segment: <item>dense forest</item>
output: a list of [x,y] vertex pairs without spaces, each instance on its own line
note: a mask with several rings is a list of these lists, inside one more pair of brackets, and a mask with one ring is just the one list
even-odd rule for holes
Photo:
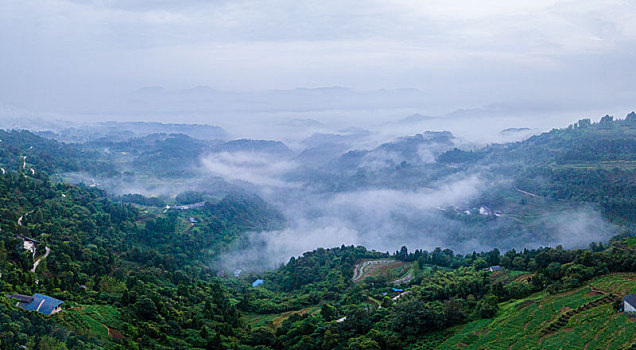
[[[554,200],[597,203],[606,218],[618,224],[622,233],[605,242],[594,242],[582,249],[565,249],[561,246],[532,249],[459,253],[441,247],[429,251],[409,246],[394,252],[379,252],[359,246],[323,247],[292,258],[280,267],[267,272],[223,271],[210,262],[240,244],[247,244],[248,233],[282,229],[286,221],[280,211],[255,194],[240,190],[218,193],[186,191],[174,197],[149,197],[138,194],[113,195],[95,186],[58,181],[58,173],[77,171],[113,176],[116,171],[103,156],[96,156],[96,148],[107,147],[113,152],[127,152],[140,141],[132,140],[116,143],[100,140],[87,145],[58,143],[25,131],[0,131],[0,163],[3,169],[0,181],[0,348],[7,349],[356,349],[427,349],[442,346],[444,340],[472,325],[501,316],[514,301],[524,302],[547,295],[558,296],[580,289],[608,274],[636,272],[636,254],[633,225],[636,221],[636,113],[621,121],[606,117],[596,124],[587,120],[516,143],[490,146],[470,151],[454,148],[438,153],[436,173],[490,164],[490,171],[514,174],[514,187]],[[277,142],[200,142],[186,136],[150,135],[142,141],[153,146],[130,161],[142,172],[171,167],[193,153],[262,147],[284,155],[290,151]],[[14,293],[25,294],[41,293],[64,301],[62,312],[49,316],[23,310],[3,295]],[[443,133],[404,139],[400,143],[410,155],[420,142],[450,144],[450,135]],[[623,295],[607,294],[617,313]],[[485,200],[496,206],[497,193],[485,193]],[[397,174],[409,169],[406,162],[393,168]],[[25,239],[35,242],[33,251],[25,249]],[[354,158],[361,155],[352,152],[345,157]],[[346,186],[348,179],[334,185]],[[385,145],[385,150],[402,147]],[[624,345],[633,344],[633,336]]]

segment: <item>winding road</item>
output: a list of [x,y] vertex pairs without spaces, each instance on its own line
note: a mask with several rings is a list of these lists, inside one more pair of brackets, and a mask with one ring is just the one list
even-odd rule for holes
[[393,281],[392,284],[404,284],[410,282],[410,281],[413,277],[413,271],[411,270],[409,270],[407,274],[403,277],[399,279]]
[[[47,258],[51,251],[50,247],[45,247],[45,254],[39,258],[35,261],[33,267],[30,271],[35,272],[37,267],[43,259]],[[34,211],[33,209],[22,216],[19,217],[17,223],[20,226],[22,226],[22,222],[23,218]]]
[[29,271],[34,272],[35,272],[37,267],[43,259],[47,258],[51,250],[49,247],[45,247],[45,254],[41,257],[37,259],[34,263],[33,268]]

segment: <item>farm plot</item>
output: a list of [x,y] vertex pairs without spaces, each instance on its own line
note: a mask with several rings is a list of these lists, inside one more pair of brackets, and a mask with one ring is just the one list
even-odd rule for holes
[[[502,303],[496,316],[490,320],[479,320],[457,327],[455,334],[440,345],[438,349],[613,349],[623,349],[636,342],[636,322],[631,321],[622,313],[614,310],[611,303],[606,302],[610,296],[606,294],[593,293],[591,287],[583,287],[572,291],[553,295],[535,294],[527,298]],[[628,278],[634,274],[616,274],[602,277],[590,283],[596,289],[610,290],[614,293],[621,291],[624,293],[636,290],[636,278]]]
[[[385,276],[390,280],[400,280],[408,277],[408,273],[412,273],[410,267],[410,263],[395,260],[386,259],[382,260],[366,260],[360,262],[354,266],[354,273],[352,278],[354,282],[360,282],[368,277]],[[407,282],[402,281],[401,283],[406,283]]]

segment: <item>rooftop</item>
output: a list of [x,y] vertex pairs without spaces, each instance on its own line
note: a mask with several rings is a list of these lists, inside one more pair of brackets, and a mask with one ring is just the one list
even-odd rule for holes
[[630,303],[629,304],[636,307],[636,294],[628,294],[626,297],[625,295],[624,302]]
[[12,294],[10,295],[4,295],[8,298],[11,298],[19,300],[21,302],[29,303],[33,301],[34,298],[30,296],[19,294]]
[[258,279],[256,280],[252,283],[253,288],[254,287],[256,287],[264,283],[265,282],[261,279]]
[[36,293],[31,297],[19,294],[8,295],[7,297],[19,300],[17,306],[25,310],[31,311],[35,311],[46,315],[50,315],[54,313],[55,309],[61,305],[63,301],[44,295]]

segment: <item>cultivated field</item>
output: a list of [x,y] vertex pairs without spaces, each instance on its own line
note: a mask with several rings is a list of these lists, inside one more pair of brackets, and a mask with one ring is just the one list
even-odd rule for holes
[[[501,303],[499,313],[491,320],[479,320],[456,328],[456,333],[436,348],[442,349],[626,349],[636,342],[636,322],[626,317],[624,313],[615,311],[612,306],[615,297],[608,293],[614,293],[622,297],[629,292],[636,292],[636,274],[616,274],[602,277],[593,281],[587,286],[571,291],[554,295],[535,294],[527,298]],[[592,291],[592,286],[594,290],[609,292],[604,294]]]

